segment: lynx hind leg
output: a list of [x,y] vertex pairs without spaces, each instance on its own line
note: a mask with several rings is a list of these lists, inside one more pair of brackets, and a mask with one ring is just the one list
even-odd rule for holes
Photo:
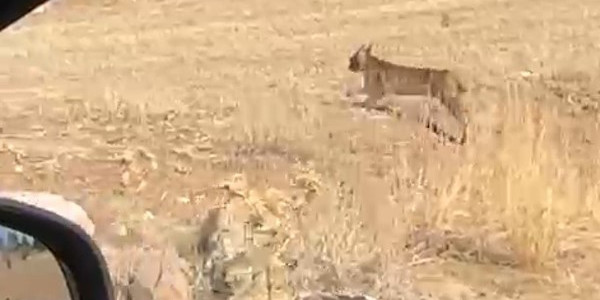
[[467,141],[468,127],[465,123],[463,130],[461,138],[459,141],[459,144],[463,145],[466,144]]
[[[442,144],[450,143],[463,145],[466,141],[466,125],[452,116],[450,116],[455,122],[450,121],[444,117],[447,113],[440,109],[439,104],[434,101],[432,102],[423,104],[421,112],[419,116],[419,122],[424,125],[424,127],[436,135]],[[456,125],[460,128],[453,127]]]
[[420,112],[418,116],[418,122],[424,125],[427,129],[431,128],[431,127],[433,123],[432,110],[433,110],[431,98],[426,101],[422,102],[420,109]]
[[468,112],[465,107],[461,97],[455,97],[450,100],[453,105],[451,111],[450,111],[453,116],[460,125],[462,130],[461,131],[461,135],[458,141],[461,144],[465,144],[467,139],[467,133],[469,126],[469,119]]
[[467,140],[468,127],[468,123],[466,120],[464,121],[459,122],[460,128],[460,130],[453,135],[451,134],[445,134],[448,136],[448,140],[453,143],[457,144],[462,145],[466,144]]
[[439,94],[439,98],[440,102],[447,110],[455,119],[461,123],[467,123],[467,112],[462,101],[462,97],[453,95],[453,93],[449,93],[446,91],[441,91]]
[[434,122],[431,122],[429,127],[427,128],[429,129],[437,136],[442,143],[442,144],[446,144],[448,142],[453,144],[464,145],[466,142],[466,132],[463,131],[460,136],[456,136],[452,134],[451,134],[444,130],[443,126]]
[[462,145],[466,144],[468,137],[468,133],[470,125],[469,123],[469,119],[467,118],[466,117],[464,121],[462,124],[462,135],[459,141],[460,144]]

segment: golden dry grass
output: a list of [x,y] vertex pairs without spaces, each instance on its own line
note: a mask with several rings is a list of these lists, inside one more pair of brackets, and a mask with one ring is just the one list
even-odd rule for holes
[[[76,196],[86,195],[89,212],[100,226],[116,221],[135,223],[134,212],[152,211],[155,216],[194,220],[216,199],[206,188],[233,172],[245,172],[255,188],[306,189],[290,183],[290,178],[309,172],[319,182],[320,190],[298,220],[303,235],[296,241],[300,252],[327,262],[333,270],[317,271],[331,276],[298,279],[302,285],[328,288],[350,286],[393,298],[399,289],[413,285],[437,295],[485,295],[491,299],[513,298],[540,299],[573,297],[590,300],[598,290],[600,279],[595,273],[598,255],[598,132],[597,109],[599,60],[596,53],[600,7],[595,1],[578,1],[578,6],[557,0],[485,1],[450,0],[446,1],[269,1],[102,1],[94,4],[73,0],[65,1],[41,15],[32,16],[0,37],[0,59],[4,67],[0,77],[2,143],[4,151],[0,152],[0,178],[4,187],[50,190]],[[456,68],[469,79],[472,130],[468,147],[441,146],[433,135],[410,121],[367,119],[340,104],[348,54],[366,40],[374,41],[376,54],[398,63]],[[142,151],[122,165],[118,158],[140,147]],[[527,70],[542,76],[524,79],[519,72]],[[449,27],[440,26],[442,12],[449,15]]]

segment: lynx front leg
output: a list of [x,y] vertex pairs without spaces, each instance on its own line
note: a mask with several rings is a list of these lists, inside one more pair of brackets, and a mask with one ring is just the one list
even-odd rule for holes
[[371,109],[377,109],[379,100],[384,97],[384,90],[383,83],[379,80],[369,80],[363,76],[363,80],[362,82],[363,86],[362,90],[366,93],[367,97],[364,103],[366,108]]
[[369,97],[368,94],[365,99],[366,100],[355,102],[353,102],[352,105],[355,106],[367,109],[368,110],[374,109],[378,109],[379,107],[377,104],[377,103],[380,98]]
[[373,97],[369,95],[365,100],[364,103],[364,107],[368,109],[376,109],[378,106],[378,101],[382,98],[380,97]]

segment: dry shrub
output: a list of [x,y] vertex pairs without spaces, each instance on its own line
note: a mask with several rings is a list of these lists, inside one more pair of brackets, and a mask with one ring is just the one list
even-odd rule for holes
[[393,250],[389,248],[390,237],[394,235],[401,240],[403,225],[383,231],[370,226],[364,206],[373,205],[369,200],[380,201],[376,196],[371,199],[361,197],[356,189],[357,184],[341,181],[335,183],[327,179],[321,178],[315,181],[320,182],[316,198],[299,213],[298,224],[300,235],[288,249],[297,249],[292,255],[298,259],[298,267],[291,277],[294,286],[301,290],[356,293],[374,296],[381,299],[416,298],[404,260],[399,253],[403,249],[399,248]]
[[571,137],[557,120],[558,115],[548,99],[539,102],[527,97],[528,88],[517,84],[508,89],[507,100],[498,110],[502,120],[498,136],[498,143],[493,143],[489,154],[477,149],[448,187],[438,205],[431,207],[435,226],[458,228],[464,231],[476,229],[480,232],[503,234],[512,249],[516,261],[520,266],[530,269],[548,268],[555,265],[560,242],[570,225],[598,214],[598,207],[592,201],[597,198],[596,178],[592,178],[585,169],[598,167],[597,152],[592,149],[585,151],[589,159],[582,160],[577,157],[579,149],[572,149]]

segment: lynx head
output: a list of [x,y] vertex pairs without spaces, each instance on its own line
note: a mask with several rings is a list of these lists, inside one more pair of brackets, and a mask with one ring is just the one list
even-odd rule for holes
[[349,64],[348,69],[353,72],[357,72],[364,71],[368,57],[372,56],[371,55],[371,51],[372,45],[371,43],[368,44],[363,44],[353,53],[349,59]]

